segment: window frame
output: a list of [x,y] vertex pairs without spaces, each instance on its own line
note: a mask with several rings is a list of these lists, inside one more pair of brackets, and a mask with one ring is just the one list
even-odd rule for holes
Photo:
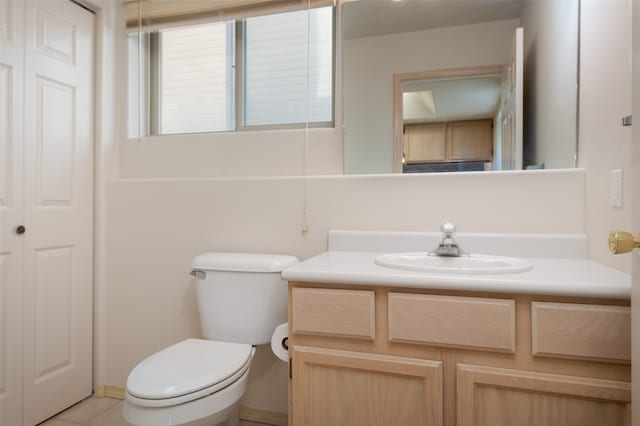
[[278,124],[256,125],[244,125],[245,101],[244,67],[245,63],[245,17],[226,22],[234,24],[234,39],[229,41],[234,44],[233,64],[234,76],[232,87],[234,105],[232,109],[234,128],[229,130],[209,131],[199,131],[179,133],[160,133],[162,125],[161,120],[161,81],[162,41],[161,30],[149,32],[143,35],[144,66],[146,115],[144,123],[145,138],[162,137],[170,137],[199,134],[209,134],[277,130],[286,130],[312,128],[335,128],[336,100],[336,69],[337,59],[336,44],[337,34],[336,23],[337,15],[335,6],[319,6],[323,7],[331,7],[332,18],[331,51],[331,76],[332,80],[331,97],[331,120],[318,122],[284,123]]

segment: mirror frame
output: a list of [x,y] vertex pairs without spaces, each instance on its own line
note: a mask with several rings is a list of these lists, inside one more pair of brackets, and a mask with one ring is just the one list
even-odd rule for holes
[[403,141],[404,120],[403,119],[403,94],[402,89],[405,82],[420,80],[439,79],[469,77],[479,77],[500,74],[504,72],[505,66],[501,64],[494,65],[423,71],[403,73],[394,73],[393,79],[393,173],[402,173]]

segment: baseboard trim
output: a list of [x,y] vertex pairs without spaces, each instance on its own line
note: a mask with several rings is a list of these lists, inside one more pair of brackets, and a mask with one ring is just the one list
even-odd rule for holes
[[[288,416],[287,414],[256,409],[248,407],[240,407],[240,418],[244,420],[267,424],[267,425],[282,426],[288,426]],[[98,398],[104,398],[125,399],[125,389],[120,387],[105,385],[99,385],[95,391],[95,396]]]
[[267,425],[284,426],[288,426],[288,415],[285,413],[281,413],[273,412],[262,410],[246,407],[240,407],[240,418],[244,420],[267,424]]
[[121,399],[121,400],[125,399],[125,390],[124,388],[106,385],[101,385],[96,388],[95,392],[95,396],[99,398],[105,397],[110,398]]

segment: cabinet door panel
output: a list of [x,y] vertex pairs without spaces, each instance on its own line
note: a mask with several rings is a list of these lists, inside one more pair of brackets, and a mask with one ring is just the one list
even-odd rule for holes
[[630,307],[593,305],[572,303],[562,303],[532,302],[532,346],[533,354],[538,356],[562,357],[606,360],[623,362],[631,360],[631,330]]
[[630,424],[630,407],[631,387],[630,383],[542,373],[466,365],[457,365],[457,425],[462,426],[569,426],[573,425],[588,426],[625,426]]
[[404,138],[404,147],[405,161],[408,163],[437,162],[446,160],[445,149],[445,123],[435,123],[433,124],[427,124],[407,125]]
[[414,343],[509,352],[515,352],[516,340],[515,321],[515,304],[514,300],[486,298],[413,294],[390,292],[388,298],[389,341],[396,342]]
[[448,124],[447,137],[447,160],[463,160],[492,161],[493,137],[492,120],[474,120],[472,121],[453,122]]
[[291,304],[292,332],[298,334],[324,335],[357,338],[371,340],[375,339],[375,293],[370,290],[314,289],[309,288],[294,288],[291,293]]
[[307,425],[326,426],[347,425],[351,426],[442,425],[442,371],[441,362],[383,355],[326,349],[294,346],[292,352],[294,366],[292,376],[292,403],[293,424],[297,426]]

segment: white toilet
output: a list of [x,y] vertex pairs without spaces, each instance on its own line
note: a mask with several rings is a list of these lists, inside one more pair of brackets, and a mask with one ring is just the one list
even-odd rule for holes
[[239,401],[244,393],[250,366],[255,350],[255,345],[270,343],[272,334],[277,325],[287,321],[287,284],[281,280],[281,270],[298,262],[294,256],[235,253],[206,253],[195,257],[192,267],[196,279],[197,297],[203,335],[207,339],[188,339],[153,354],[137,365],[128,376],[123,415],[130,424],[144,426],[183,425],[237,425],[239,417]]

